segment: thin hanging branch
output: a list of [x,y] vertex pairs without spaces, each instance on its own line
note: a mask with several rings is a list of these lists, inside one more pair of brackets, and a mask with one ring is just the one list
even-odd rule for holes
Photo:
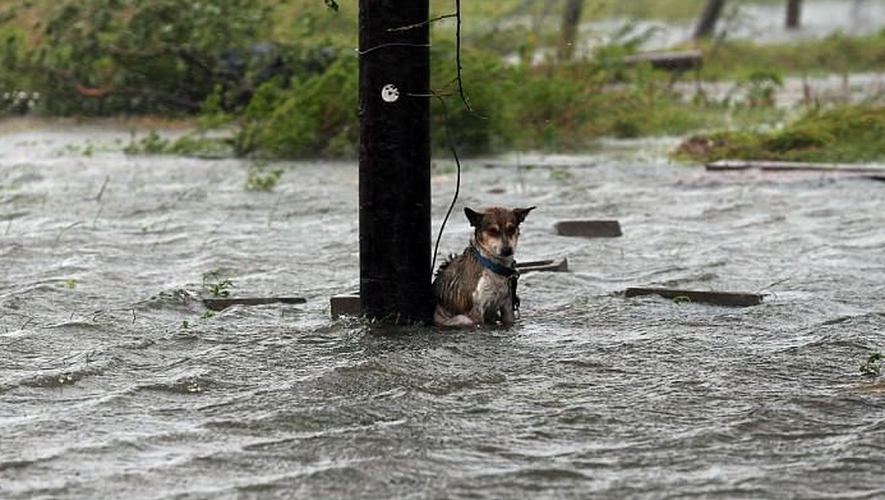
[[439,16],[422,22],[400,27],[387,29],[388,32],[392,32],[405,31],[422,27],[445,19],[454,18],[458,17],[457,13],[452,13]]
[[460,0],[455,0],[456,6],[456,16],[457,20],[456,35],[456,58],[458,91],[461,99],[465,107],[468,111],[473,112],[473,108],[469,105],[464,92],[462,76],[461,53],[461,4]]

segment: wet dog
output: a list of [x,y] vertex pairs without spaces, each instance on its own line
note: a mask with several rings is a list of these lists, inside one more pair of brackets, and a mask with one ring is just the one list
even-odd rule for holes
[[434,325],[447,327],[469,327],[500,323],[508,327],[514,323],[518,300],[516,296],[516,281],[518,277],[514,257],[520,232],[520,225],[535,207],[511,209],[496,207],[486,209],[480,213],[465,207],[465,213],[474,231],[470,243],[460,255],[454,255],[446,262],[440,266],[433,283],[436,305],[434,313]]

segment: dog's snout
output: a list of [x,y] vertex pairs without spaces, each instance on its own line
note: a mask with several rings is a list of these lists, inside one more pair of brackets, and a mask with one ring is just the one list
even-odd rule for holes
[[513,255],[513,248],[510,246],[503,246],[501,250],[501,255],[505,257],[508,257]]

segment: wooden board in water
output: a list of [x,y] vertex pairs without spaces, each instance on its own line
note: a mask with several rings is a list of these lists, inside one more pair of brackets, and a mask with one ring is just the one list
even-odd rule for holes
[[306,303],[306,299],[298,297],[266,297],[264,298],[203,298],[203,304],[209,309],[215,311],[220,311],[232,306],[237,305],[251,306],[262,305],[275,304],[279,303],[284,304],[301,304]]
[[722,160],[706,164],[706,170],[711,171],[727,171],[758,170],[776,172],[810,172],[833,173],[866,174],[879,174],[885,176],[885,168],[879,167],[864,166],[855,164],[833,163],[798,162],[769,161],[753,160]]
[[763,296],[759,294],[724,292],[681,290],[677,289],[657,288],[630,287],[625,292],[626,298],[649,295],[658,295],[665,298],[672,299],[683,299],[689,302],[696,302],[733,307],[747,307],[762,304]]
[[535,271],[550,272],[565,272],[569,271],[567,258],[563,258],[557,261],[552,259],[535,261],[517,262],[516,269],[522,274]]
[[619,222],[615,220],[572,220],[568,221],[561,221],[554,224],[554,231],[558,234],[564,236],[593,237],[618,237],[622,236],[622,231]]

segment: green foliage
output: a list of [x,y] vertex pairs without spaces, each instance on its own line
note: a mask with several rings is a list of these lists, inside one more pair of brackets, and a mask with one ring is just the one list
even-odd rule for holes
[[[356,42],[356,7],[333,0],[220,0],[187,3],[173,0],[15,0],[0,8],[0,113],[99,114],[134,113],[197,114],[200,131],[224,127],[235,135],[229,140],[194,133],[172,140],[153,134],[132,140],[125,150],[129,154],[244,155],[262,158],[354,157],[358,147],[358,60],[351,50]],[[637,32],[628,26],[587,58],[567,65],[533,62],[536,48],[553,45],[560,35],[540,21],[535,31],[520,23],[465,23],[462,58],[465,107],[452,80],[456,77],[452,22],[434,23],[431,87],[445,99],[445,111],[438,99],[430,98],[432,142],[435,152],[448,152],[450,130],[454,146],[464,155],[484,154],[504,149],[539,150],[586,149],[594,138],[684,134],[699,130],[775,123],[784,113],[772,107],[775,91],[783,85],[782,74],[823,70],[832,71],[879,70],[885,62],[885,33],[862,37],[834,35],[824,40],[791,45],[758,46],[748,42],[729,42],[704,48],[708,55],[700,76],[737,80],[739,97],[723,102],[688,101],[668,87],[671,74],[623,64],[623,57],[635,51],[652,32]],[[811,122],[768,133],[720,132],[692,138],[687,158],[750,155],[791,159],[829,156],[836,158],[876,158],[840,141],[853,133]],[[696,16],[704,0],[633,0],[598,3],[584,11],[585,22],[611,17],[684,19]],[[512,18],[517,12],[541,21],[548,7],[545,3],[504,0],[497,2],[462,2],[464,20]],[[272,51],[249,55],[248,48],[270,41],[277,42]],[[267,172],[256,174],[253,188],[259,190],[274,177]],[[433,5],[433,15],[452,13],[450,4]],[[521,63],[503,62],[513,51],[522,51]],[[856,130],[866,139],[873,136],[865,130]]]
[[860,366],[860,373],[866,376],[877,377],[881,374],[883,355],[880,353],[874,353],[868,357],[866,361]]
[[132,132],[129,144],[123,147],[123,152],[130,155],[147,154],[157,154],[206,157],[213,157],[230,156],[234,150],[227,139],[204,136],[200,134],[187,134],[179,137],[174,140],[162,137],[155,131],[151,131],[138,140]]
[[[444,41],[434,44],[431,56],[431,89],[445,100],[445,107],[437,98],[431,98],[431,144],[437,153],[446,154],[449,149],[449,131],[454,146],[463,155],[483,154],[509,148],[528,150],[582,149],[595,137],[612,136],[627,138],[658,134],[676,134],[705,127],[723,110],[699,110],[706,105],[689,106],[647,67],[628,68],[622,61],[622,56],[632,50],[633,36],[623,45],[602,47],[594,59],[570,66],[545,65],[540,67],[506,64],[498,55],[474,48],[463,48],[462,58],[465,105],[458,90],[454,43]],[[322,72],[289,81],[276,79],[261,85],[243,112],[234,144],[238,154],[272,158],[325,157],[355,156],[358,143],[357,95],[358,91],[358,59],[343,50],[338,58]]]
[[674,153],[676,157],[701,162],[729,159],[836,162],[859,162],[885,159],[885,143],[881,139],[885,133],[885,107],[843,106],[830,109],[811,111],[781,130],[762,132],[742,132],[724,131],[692,137],[683,142]]
[[234,285],[231,279],[222,275],[221,271],[216,270],[207,272],[202,275],[202,292],[209,295],[210,297],[221,298],[226,298],[230,296],[231,290],[234,286]]
[[746,104],[752,107],[775,107],[775,102],[774,96],[776,91],[783,87],[783,80],[780,74],[774,71],[754,69],[744,78],[738,79],[738,88],[744,90],[746,94]]
[[880,71],[885,63],[885,30],[875,34],[858,36],[850,36],[843,33],[836,33],[820,40],[809,40],[799,42],[761,45],[750,41],[740,41],[736,40],[701,46],[707,56],[700,74],[701,78],[710,80],[739,79],[744,75],[757,71],[769,71],[774,67],[782,74],[819,74]]
[[[190,112],[198,110],[205,99],[219,83],[231,88],[243,85],[245,81],[224,64],[225,51],[257,43],[270,20],[270,3],[247,0],[218,0],[211,2],[181,2],[177,0],[64,0],[51,6],[42,6],[38,11],[41,20],[34,23],[30,33],[6,28],[4,46],[0,54],[0,73],[15,74],[21,88],[38,90],[44,94],[44,111],[55,114],[81,113],[101,114],[122,112]],[[21,9],[28,10],[29,2],[19,2]]]
[[784,154],[792,151],[821,149],[834,142],[834,137],[829,131],[824,128],[807,125],[794,125],[793,127],[774,133],[762,140],[760,145],[763,149],[776,154]]
[[163,138],[155,131],[150,131],[148,135],[137,141],[134,132],[131,133],[129,144],[123,148],[123,152],[127,154],[162,154],[167,153],[170,143],[168,139]]
[[431,49],[431,87],[444,100],[445,105],[436,98],[431,98],[431,143],[434,151],[449,153],[449,137],[459,153],[466,155],[478,154],[509,145],[512,141],[512,127],[507,122],[512,107],[508,95],[517,71],[504,63],[499,57],[483,51],[466,49],[462,51],[462,78],[465,104],[461,98],[457,84],[456,55],[454,43],[450,40],[442,40]]
[[241,154],[257,153],[272,157],[337,156],[355,154],[358,139],[357,116],[358,72],[358,59],[352,54],[342,54],[323,72],[301,80],[295,79],[287,89],[284,82],[273,80],[262,85],[257,91],[245,111],[241,129],[236,139],[236,149]]
[[265,167],[261,165],[253,165],[248,169],[246,184],[246,190],[251,191],[258,191],[267,192],[271,191],[275,188],[283,174],[283,170],[279,169],[269,170]]

